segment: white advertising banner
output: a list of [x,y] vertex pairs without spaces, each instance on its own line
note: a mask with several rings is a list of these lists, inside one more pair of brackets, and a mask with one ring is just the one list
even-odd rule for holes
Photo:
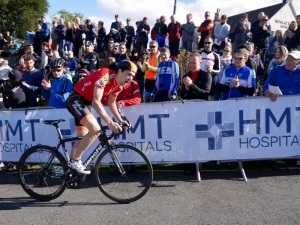
[[[187,162],[221,160],[239,160],[285,158],[300,156],[299,140],[300,136],[299,116],[300,112],[300,101],[299,96],[281,96],[276,102],[272,102],[267,98],[254,97],[221,101],[187,101],[183,102],[179,101],[159,103],[143,104],[123,108],[121,113],[132,123],[131,132],[122,134],[119,138],[114,140],[115,143],[125,143],[133,145],[142,150],[152,162]],[[59,124],[65,137],[76,136],[74,120],[66,109],[49,109],[43,110],[13,111],[0,111],[0,161],[17,162],[24,151],[33,145],[42,144],[54,146],[58,143],[58,137],[55,128],[50,125],[45,125],[42,121],[46,120],[65,119],[66,121]],[[98,143],[98,138],[84,155],[83,161],[89,156]],[[68,143],[67,146],[70,152],[72,143]]]

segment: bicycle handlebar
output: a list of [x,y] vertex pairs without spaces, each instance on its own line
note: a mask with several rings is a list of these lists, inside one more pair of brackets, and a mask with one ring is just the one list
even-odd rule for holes
[[[117,123],[121,126],[122,130],[122,131],[117,132],[119,133],[113,133],[113,131],[111,135],[107,137],[107,140],[109,140],[113,138],[114,136],[118,136],[123,133],[126,129],[127,127],[127,131],[129,134],[129,127],[125,124],[121,123]],[[110,130],[108,126],[107,125],[105,126],[101,125],[101,131],[105,133],[107,131],[105,130]],[[127,121],[129,124],[131,127],[131,123],[128,121]]]

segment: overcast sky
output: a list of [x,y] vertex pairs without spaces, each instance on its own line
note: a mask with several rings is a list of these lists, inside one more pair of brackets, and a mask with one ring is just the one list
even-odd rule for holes
[[[88,0],[84,1],[62,0],[49,0],[50,7],[48,15],[52,15],[61,9],[65,9],[71,13],[78,12],[82,13],[86,17],[97,23],[100,20],[104,21],[106,29],[110,28],[110,24],[114,21],[114,14],[120,14],[120,20],[125,22],[127,17],[132,19],[132,25],[135,21],[140,20],[146,16],[151,27],[154,25],[156,19],[163,15],[167,16],[167,25],[170,21],[170,17],[173,13],[174,4],[174,0]],[[217,9],[220,8],[222,14],[226,14],[230,16],[237,14],[280,3],[282,3],[282,0],[250,0],[246,1],[236,0],[178,0],[176,14],[178,22],[185,23],[186,21],[186,14],[191,13],[193,14],[193,20],[196,26],[199,26],[204,19],[204,15],[205,11],[210,11],[213,16]],[[293,0],[293,4],[297,14],[300,14],[300,0]],[[248,18],[251,22],[256,20],[258,18]]]

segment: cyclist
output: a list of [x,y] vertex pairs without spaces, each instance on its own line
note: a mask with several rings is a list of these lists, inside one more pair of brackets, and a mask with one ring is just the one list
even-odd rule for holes
[[133,62],[126,60],[121,60],[117,67],[117,71],[110,70],[106,68],[102,68],[91,74],[84,79],[80,80],[74,88],[74,90],[67,100],[67,110],[74,116],[77,135],[84,137],[80,140],[77,140],[72,149],[70,156],[71,158],[69,166],[78,172],[84,174],[90,174],[90,171],[85,168],[82,163],[81,158],[83,154],[99,135],[100,133],[100,126],[95,118],[91,113],[89,106],[91,105],[104,122],[107,123],[110,130],[115,133],[123,130],[120,125],[112,120],[107,114],[101,102],[102,97],[108,97],[108,105],[113,115],[117,121],[129,127],[130,125],[125,121],[121,117],[116,106],[116,100],[118,93],[122,90],[126,83],[131,81],[137,70],[136,66]]

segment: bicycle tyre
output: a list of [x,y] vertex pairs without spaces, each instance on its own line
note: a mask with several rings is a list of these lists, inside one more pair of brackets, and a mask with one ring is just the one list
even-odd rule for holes
[[[19,161],[17,168],[17,172],[20,183],[24,191],[30,196],[35,199],[43,201],[49,201],[54,199],[60,196],[64,191],[66,187],[66,181],[62,178],[68,169],[68,167],[65,159],[60,152],[54,153],[53,148],[49,146],[43,145],[38,145],[30,148],[25,152],[24,152]],[[53,160],[49,163],[50,168],[46,171],[43,167],[53,154],[55,154]],[[29,168],[28,165],[32,165]],[[57,170],[58,167],[61,170]]]
[[[114,163],[113,163],[108,149],[101,153],[95,164],[95,175],[97,184],[100,190],[105,196],[114,201],[121,203],[129,203],[137,200],[144,196],[147,192],[151,186],[153,179],[153,169],[151,164],[149,160],[145,154],[140,150],[130,145],[122,144],[114,145],[113,148],[126,172],[125,175],[121,175],[117,170]],[[114,173],[113,168],[116,168],[115,172]],[[126,151],[126,154],[123,153]]]

